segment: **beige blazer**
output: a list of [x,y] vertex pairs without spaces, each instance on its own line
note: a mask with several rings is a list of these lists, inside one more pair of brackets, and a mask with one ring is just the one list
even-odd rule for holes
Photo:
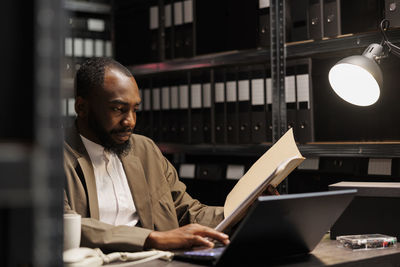
[[131,151],[127,155],[120,158],[127,177],[128,182],[141,224],[135,227],[110,225],[99,221],[99,210],[94,172],[89,156],[75,127],[67,130],[64,145],[64,166],[66,177],[64,196],[64,212],[76,212],[82,216],[82,231],[81,246],[98,247],[106,251],[137,251],[142,250],[145,241],[150,232],[154,230],[163,231],[170,230],[189,223],[197,223],[213,227],[217,225],[223,218],[223,208],[207,206],[192,198],[187,194],[185,185],[179,179],[176,170],[172,165],[162,154],[156,145],[148,138],[134,133],[130,140],[132,147]]

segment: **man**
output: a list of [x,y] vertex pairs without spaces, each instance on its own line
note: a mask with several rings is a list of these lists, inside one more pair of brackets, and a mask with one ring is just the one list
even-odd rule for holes
[[65,212],[75,212],[82,215],[82,229],[81,246],[98,247],[107,251],[137,251],[149,248],[162,249],[166,250],[196,246],[214,246],[210,239],[219,241],[225,244],[229,243],[228,236],[213,229],[223,218],[223,208],[206,206],[193,199],[186,193],[184,184],[179,181],[176,171],[151,140],[143,136],[132,133],[136,122],[136,112],[141,101],[138,87],[134,78],[127,69],[114,60],[106,58],[93,58],[84,63],[76,74],[75,85],[75,108],[77,115],[75,126],[67,131],[64,146],[64,166],[66,174],[65,201]]

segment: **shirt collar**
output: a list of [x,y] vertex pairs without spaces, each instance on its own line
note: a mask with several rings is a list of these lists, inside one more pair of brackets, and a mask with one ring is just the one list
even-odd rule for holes
[[112,156],[109,152],[105,151],[104,147],[88,139],[81,135],[80,136],[85,147],[93,163],[98,164],[104,161],[104,160],[109,161],[110,157]]

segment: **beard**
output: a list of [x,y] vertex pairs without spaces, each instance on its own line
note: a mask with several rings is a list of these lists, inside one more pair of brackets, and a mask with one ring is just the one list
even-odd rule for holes
[[99,140],[101,145],[103,146],[105,150],[109,152],[114,153],[119,156],[126,156],[131,148],[130,139],[122,143],[117,143],[112,139],[111,135],[118,133],[132,133],[133,129],[130,128],[114,129],[108,132],[103,128],[93,112],[89,111],[88,118],[88,126],[94,133]]

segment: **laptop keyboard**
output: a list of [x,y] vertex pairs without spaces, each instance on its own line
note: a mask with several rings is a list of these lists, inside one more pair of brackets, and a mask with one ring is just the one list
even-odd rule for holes
[[217,247],[197,250],[187,251],[177,254],[176,255],[177,258],[184,258],[193,260],[204,261],[213,261],[217,259],[222,253],[225,248],[225,246],[221,246]]

